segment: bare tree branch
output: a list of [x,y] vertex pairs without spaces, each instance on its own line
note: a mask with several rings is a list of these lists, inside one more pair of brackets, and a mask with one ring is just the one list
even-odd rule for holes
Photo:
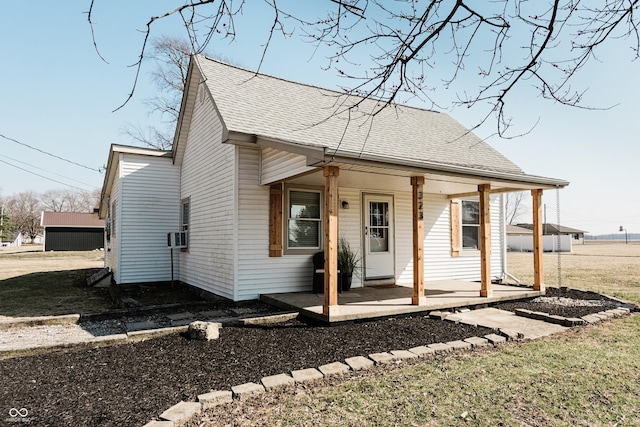
[[517,220],[519,216],[523,214],[526,209],[524,202],[525,192],[519,192],[515,193],[505,193],[503,197],[505,198],[505,219],[507,222],[507,224],[513,224]]
[[[277,34],[285,38],[297,34],[314,44],[314,53],[322,53],[328,60],[327,70],[332,70],[345,79],[344,94],[380,100],[379,109],[415,98],[440,109],[463,106],[483,108],[486,113],[478,126],[494,116],[497,124],[496,134],[506,138],[512,124],[506,108],[517,99],[520,90],[534,90],[542,97],[556,103],[583,108],[594,108],[583,103],[586,88],[573,89],[571,83],[584,66],[597,58],[596,53],[610,43],[629,42],[635,61],[640,55],[639,0],[608,0],[599,4],[581,0],[496,0],[492,2],[474,2],[470,0],[433,0],[425,2],[414,0],[324,0],[324,7],[319,16],[311,19],[302,2],[288,3],[285,8],[276,0],[268,0],[258,5],[240,0],[202,0],[189,2],[166,13],[151,17],[147,23],[138,61],[132,65],[137,68],[132,90],[120,108],[130,100],[135,90],[154,23],[178,15],[188,36],[192,53],[200,53],[215,37],[235,39],[236,33],[235,19],[245,19],[245,14],[266,4],[273,13],[266,31],[258,66],[259,71]],[[95,0],[91,1],[88,20],[92,26],[92,13]],[[345,106],[357,109],[360,105]]]
[[90,26],[93,45],[96,52],[99,58],[104,62],[108,64],[108,61],[103,57],[98,48],[98,47],[95,36],[94,28],[94,24],[91,18],[92,18],[92,14],[94,3],[95,0],[91,0],[91,4],[90,5],[89,10],[87,13],[87,19]]

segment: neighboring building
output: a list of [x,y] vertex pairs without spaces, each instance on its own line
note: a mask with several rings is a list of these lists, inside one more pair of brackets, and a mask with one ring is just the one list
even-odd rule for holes
[[5,247],[14,247],[21,246],[22,244],[23,237],[21,232],[19,231],[15,231],[9,239],[0,239],[0,246]]
[[[542,224],[542,229],[543,235],[551,235],[570,236],[574,243],[580,244],[584,243],[584,235],[589,232],[561,225],[546,223]],[[516,226],[527,229],[533,230],[533,224],[521,223]]]
[[43,251],[80,251],[100,249],[104,247],[105,221],[99,218],[97,212],[93,213],[63,212],[43,212],[41,218],[41,225],[44,231]]
[[[338,237],[344,237],[362,257],[361,280],[354,277],[353,287],[392,283],[403,285],[441,279],[482,281],[481,296],[493,277],[503,277],[507,265],[502,192],[533,190],[535,204],[540,202],[543,189],[563,188],[567,181],[529,175],[444,113],[393,104],[374,116],[368,115],[380,105],[374,101],[259,74],[198,56],[191,61],[172,152],[113,145],[110,150],[100,206],[100,217],[107,220],[105,265],[111,268],[116,283],[168,281],[173,273],[177,280],[235,301],[255,299],[264,293],[312,291],[312,254],[325,250],[334,255]],[[330,260],[327,266],[331,293],[335,290],[335,274]],[[167,232],[182,232],[172,243],[179,248],[169,251]],[[414,270],[414,259],[421,261]]]

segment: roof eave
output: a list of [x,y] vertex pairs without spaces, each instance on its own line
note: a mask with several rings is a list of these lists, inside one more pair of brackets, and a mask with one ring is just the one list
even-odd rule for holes
[[452,176],[462,176],[470,178],[483,179],[490,179],[523,184],[539,186],[541,188],[563,188],[569,185],[568,181],[553,178],[502,171],[497,171],[480,169],[456,165],[452,165],[423,161],[417,161],[406,159],[397,159],[365,153],[355,153],[337,150],[329,154],[327,154],[322,162],[316,162],[313,166],[319,166],[333,162],[338,162],[343,161],[352,163],[355,161],[361,165],[382,166],[411,171],[418,173],[434,173]]

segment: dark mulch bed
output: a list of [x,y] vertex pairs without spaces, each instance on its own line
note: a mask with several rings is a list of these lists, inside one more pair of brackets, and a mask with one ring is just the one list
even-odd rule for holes
[[[27,408],[32,425],[64,425],[105,426],[142,425],[181,400],[195,400],[197,395],[216,389],[225,389],[247,382],[258,382],[262,377],[298,369],[315,367],[349,357],[455,340],[492,333],[490,329],[467,326],[416,316],[334,326],[310,326],[298,321],[266,327],[222,328],[219,340],[208,342],[191,341],[182,336],[171,336],[138,343],[86,351],[50,354],[0,361],[0,410],[5,412],[10,408]],[[529,300],[513,306],[541,311]],[[592,312],[602,311],[603,307],[590,307]]]
[[492,305],[493,307],[509,311],[514,311],[518,308],[522,308],[570,318],[579,318],[586,315],[595,313],[620,306],[621,304],[597,293],[570,289],[550,287],[546,289],[545,297],[539,298],[526,299],[517,301],[500,303]]

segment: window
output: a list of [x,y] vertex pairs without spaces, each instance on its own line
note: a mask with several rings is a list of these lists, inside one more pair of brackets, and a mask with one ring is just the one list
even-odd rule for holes
[[184,233],[181,233],[181,237],[182,241],[181,241],[179,246],[183,246],[184,248],[188,248],[188,236],[190,216],[190,198],[185,198],[187,199],[182,199],[181,204],[181,223],[180,230]]
[[111,201],[110,197],[107,202],[108,206],[107,211],[107,215],[105,223],[106,240],[110,241],[113,233],[114,239],[116,236],[116,218],[117,204],[116,200]]
[[389,202],[373,202],[373,201],[369,203],[369,248],[371,252],[389,252]]
[[117,237],[116,230],[117,207],[117,200],[112,201],[112,210],[113,210],[111,218],[111,233],[115,236],[113,237]]
[[461,206],[462,240],[462,249],[479,249],[480,214],[479,211],[479,202],[473,201],[463,201]]
[[321,195],[319,191],[291,189],[288,193],[287,226],[287,249],[319,249],[321,244]]
[[109,241],[111,240],[111,230],[112,206],[111,201],[112,200],[108,199],[107,204],[107,215],[105,223],[106,240]]

